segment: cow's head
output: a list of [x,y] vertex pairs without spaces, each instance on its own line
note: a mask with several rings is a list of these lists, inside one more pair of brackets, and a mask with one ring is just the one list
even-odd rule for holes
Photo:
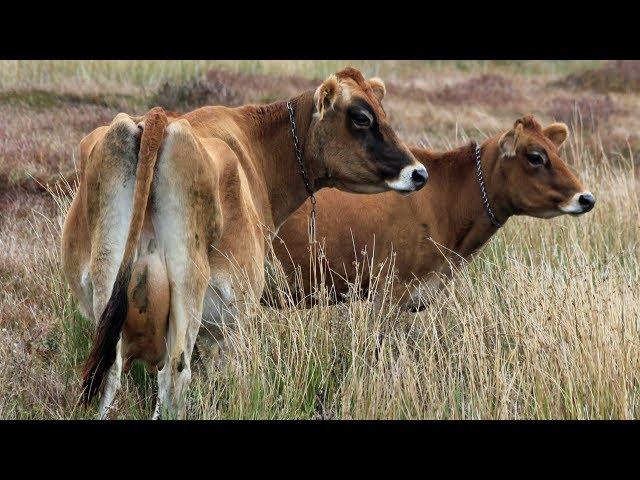
[[542,218],[549,218],[566,213],[577,215],[590,211],[595,206],[595,197],[591,192],[587,191],[581,182],[571,171],[559,154],[558,150],[568,136],[567,126],[563,123],[553,123],[543,129],[531,114],[516,121],[513,128],[501,136],[498,147],[499,166],[503,173],[504,183],[502,187],[508,192],[508,197],[516,212]]
[[347,68],[326,79],[314,93],[314,112],[310,130],[308,147],[316,159],[323,164],[331,178],[331,185],[346,191],[362,193],[374,193],[393,190],[403,193],[409,193],[420,189],[426,183],[428,175],[425,167],[417,161],[408,149],[399,139],[391,127],[381,102],[385,94],[385,87],[382,81],[376,78],[366,80],[357,69]]

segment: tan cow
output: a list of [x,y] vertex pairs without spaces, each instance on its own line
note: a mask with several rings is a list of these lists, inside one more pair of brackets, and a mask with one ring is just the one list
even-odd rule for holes
[[[595,203],[594,197],[573,174],[559,155],[558,150],[569,134],[566,125],[557,122],[543,129],[533,116],[527,116],[516,121],[513,129],[485,141],[479,150],[472,144],[447,152],[439,153],[416,147],[410,148],[415,157],[427,167],[431,177],[429,185],[420,192],[406,198],[387,194],[359,196],[327,189],[317,195],[317,239],[324,243],[328,269],[326,273],[330,284],[335,287],[337,300],[348,291],[348,283],[356,277],[354,262],[357,253],[361,264],[366,263],[360,253],[366,249],[370,259],[375,241],[375,263],[382,262],[394,251],[398,278],[395,299],[401,298],[406,307],[417,307],[421,288],[436,289],[441,286],[441,277],[451,275],[451,265],[468,258],[480,249],[512,215],[526,215],[548,219],[565,213],[579,215],[592,209]],[[307,222],[310,207],[307,203],[291,216],[281,228],[273,244],[275,252],[291,281],[294,274],[293,264],[300,265],[305,292],[309,292],[310,274]],[[370,274],[365,268],[362,287],[367,288]],[[480,182],[482,178],[488,201],[485,207]]]
[[[105,417],[120,383],[121,369],[138,357],[158,369],[158,399],[154,418],[165,412],[175,417],[183,414],[184,394],[191,377],[190,358],[202,319],[216,326],[233,318],[236,303],[243,300],[246,290],[259,297],[264,283],[264,255],[266,246],[285,219],[303,203],[308,194],[301,175],[299,159],[314,191],[329,185],[352,192],[374,193],[392,189],[405,193],[419,189],[427,180],[426,170],[401,143],[390,126],[381,105],[385,87],[379,79],[365,80],[358,70],[348,68],[328,78],[323,84],[290,100],[262,106],[205,107],[181,116],[169,116],[157,107],[141,118],[120,113],[109,126],[97,128],[80,142],[80,184],[64,223],[62,253],[65,275],[85,315],[99,320],[93,346],[84,371],[83,398],[86,403],[101,390],[100,415]],[[236,285],[233,272],[238,267],[247,273],[248,284]],[[302,159],[295,155],[292,127],[301,144]]]

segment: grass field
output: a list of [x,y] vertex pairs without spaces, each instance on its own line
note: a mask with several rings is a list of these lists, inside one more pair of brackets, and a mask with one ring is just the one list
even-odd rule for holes
[[[179,111],[217,102],[231,105],[280,99],[317,84],[322,78],[349,63],[386,81],[388,94],[384,103],[403,140],[446,149],[470,138],[480,139],[512,126],[516,118],[532,111],[544,124],[556,119],[570,124],[572,135],[562,154],[599,201],[594,210],[582,217],[547,220],[513,217],[473,262],[462,269],[424,312],[404,315],[389,307],[375,317],[368,302],[353,302],[334,307],[322,305],[311,310],[273,310],[254,304],[239,316],[237,329],[229,332],[230,360],[210,377],[196,370],[188,402],[188,418],[638,418],[640,408],[640,156],[640,62],[552,62],[264,61],[138,62],[0,61],[0,418],[95,418],[96,408],[84,412],[75,407],[80,388],[79,372],[88,352],[93,325],[80,315],[60,272],[59,243],[61,224],[75,185],[73,150],[81,138],[95,127],[109,122],[119,111],[142,113],[155,103]],[[149,418],[153,409],[155,380],[138,364],[125,377],[112,418]],[[61,175],[71,184],[52,195],[45,187],[60,184]],[[385,341],[376,348],[381,332]]]

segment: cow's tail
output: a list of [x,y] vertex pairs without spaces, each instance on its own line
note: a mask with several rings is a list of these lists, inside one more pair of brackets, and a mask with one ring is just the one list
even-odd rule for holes
[[84,367],[81,403],[88,404],[99,390],[107,373],[116,360],[116,350],[122,329],[127,317],[127,290],[131,275],[132,264],[142,229],[153,177],[154,167],[167,123],[167,118],[163,108],[155,107],[145,115],[143,131],[141,136],[133,200],[132,215],[123,256],[112,290],[111,295],[99,320],[91,351]]

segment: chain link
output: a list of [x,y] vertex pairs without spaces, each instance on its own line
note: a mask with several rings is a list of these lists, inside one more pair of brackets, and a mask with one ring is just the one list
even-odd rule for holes
[[497,220],[491,208],[485,186],[485,184],[481,166],[481,148],[479,144],[475,142],[475,160],[477,172],[477,177],[481,192],[483,204],[486,212],[492,224],[497,228],[501,228],[503,226]]
[[316,198],[310,181],[304,168],[303,157],[296,131],[296,126],[294,113],[291,100],[287,100],[287,107],[290,119],[291,129],[294,145],[294,149],[300,171],[307,193],[312,205],[310,232],[312,241],[315,244],[316,237],[315,233],[316,229]]

